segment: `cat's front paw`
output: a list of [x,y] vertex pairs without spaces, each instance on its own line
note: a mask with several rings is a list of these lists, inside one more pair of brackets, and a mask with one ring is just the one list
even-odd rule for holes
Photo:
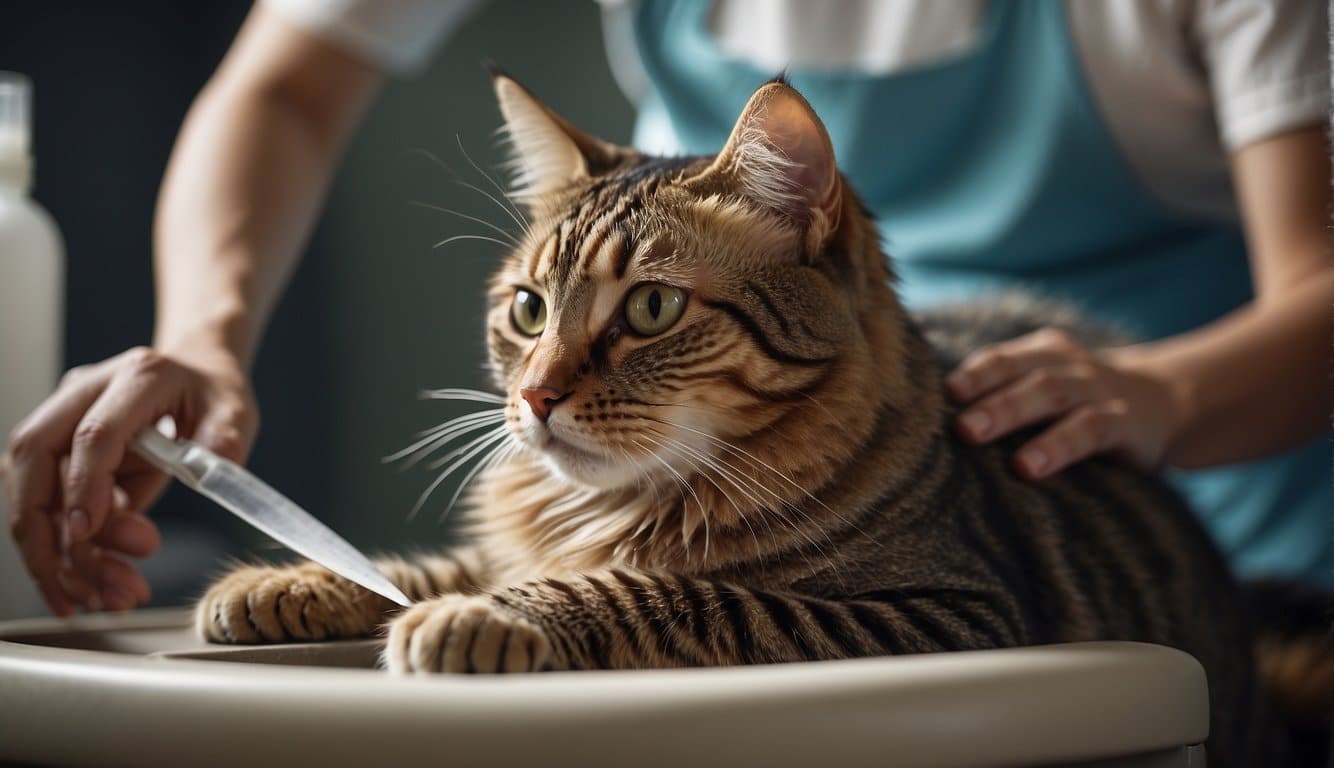
[[486,596],[448,595],[413,606],[390,624],[385,657],[389,670],[395,673],[474,673],[529,672],[553,668],[555,664],[549,639],[540,627]]
[[243,567],[233,571],[211,587],[197,606],[195,616],[197,632],[207,641],[222,643],[270,643],[319,640],[365,636],[373,633],[393,604],[313,563],[287,567]]

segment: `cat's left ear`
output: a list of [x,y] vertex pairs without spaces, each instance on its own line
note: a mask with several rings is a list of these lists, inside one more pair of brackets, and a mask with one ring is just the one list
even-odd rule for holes
[[503,72],[492,67],[494,87],[512,152],[511,165],[515,196],[521,199],[534,199],[558,190],[580,179],[595,176],[605,172],[625,158],[626,151],[580,131],[547,107],[525,88]]
[[760,204],[784,214],[806,229],[808,244],[817,249],[837,227],[842,204],[842,191],[832,144],[824,125],[806,100],[781,78],[763,86],[752,95],[736,124],[726,144],[713,163],[696,180],[710,185],[722,183]]

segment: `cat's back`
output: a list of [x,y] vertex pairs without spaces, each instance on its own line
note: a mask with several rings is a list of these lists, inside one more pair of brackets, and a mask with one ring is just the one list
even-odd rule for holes
[[1016,291],[1010,291],[980,298],[964,303],[950,303],[911,312],[912,319],[935,351],[941,366],[952,368],[973,352],[983,347],[1042,330],[1055,329],[1066,333],[1081,345],[1091,350],[1127,344],[1133,341],[1132,335],[1106,324],[1094,322],[1072,305]]
[[[1183,649],[1199,660],[1209,675],[1215,729],[1239,729],[1247,714],[1250,681],[1249,644],[1239,591],[1219,550],[1184,501],[1158,473],[1142,470],[1112,458],[1096,458],[1079,463],[1046,480],[1031,483],[1014,473],[1012,460],[1016,450],[1039,430],[1029,430],[985,446],[974,446],[954,437],[949,438],[956,460],[966,466],[965,481],[977,486],[976,502],[961,515],[960,531],[973,527],[985,534],[980,544],[1008,561],[1017,583],[1006,585],[1030,605],[1048,643],[1100,639],[1153,642]],[[1089,350],[1130,343],[1127,334],[1090,322],[1069,306],[1014,293],[966,305],[942,307],[914,314],[919,331],[932,345],[942,376],[978,348],[1044,329],[1057,328]],[[958,409],[951,409],[943,418],[952,422]]]
[[[1178,613],[1185,607],[1172,604],[1206,599],[1214,606],[1239,594],[1226,564],[1208,534],[1188,506],[1159,473],[1140,469],[1112,457],[1097,457],[1076,464],[1041,482],[1025,481],[1014,472],[1012,460],[1017,449],[1043,429],[1039,426],[980,447],[957,438],[948,424],[944,427],[955,459],[966,466],[965,481],[980,487],[976,511],[995,525],[997,516],[1009,516],[1024,538],[1053,552],[1047,564],[1062,564],[1071,588],[1088,596],[1087,611],[1103,639],[1131,639],[1170,642],[1176,628],[1199,622]],[[935,352],[942,376],[978,348],[1044,329],[1059,329],[1089,350],[1129,343],[1129,335],[1089,321],[1072,307],[1014,292],[966,305],[945,306],[914,314],[914,321]],[[952,423],[961,406],[951,406],[942,417]],[[1234,603],[1228,603],[1222,612],[1236,613]]]

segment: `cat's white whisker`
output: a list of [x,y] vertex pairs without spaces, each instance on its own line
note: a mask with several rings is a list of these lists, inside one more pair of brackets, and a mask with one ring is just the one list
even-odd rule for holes
[[617,446],[619,450],[625,459],[626,463],[632,466],[637,470],[634,475],[636,487],[636,496],[642,493],[643,484],[645,476],[642,465],[636,460],[621,446]]
[[451,419],[430,429],[417,433],[418,439],[415,444],[422,445],[435,439],[448,431],[471,422],[480,421],[500,420],[504,418],[503,409],[489,409],[481,412],[473,413]]
[[[409,520],[414,519],[429,498],[440,485],[456,470],[474,456],[489,446],[489,442],[481,442],[473,450],[456,461],[443,471],[428,487],[419,498],[409,514]],[[503,425],[484,436],[494,440],[503,440],[507,435],[507,428]]]
[[504,435],[509,433],[508,427],[503,424],[487,431],[478,436],[472,438],[461,446],[453,449],[441,457],[430,462],[426,467],[433,470],[438,469],[458,457],[468,452],[475,446],[498,434]]
[[502,203],[495,197],[480,187],[460,179],[453,179],[453,183],[477,192],[501,207],[521,229],[521,234],[527,234],[529,230],[529,226],[526,220],[522,220],[515,215],[515,211],[512,211],[509,206]]
[[765,503],[761,498],[755,495],[746,487],[738,483],[735,474],[722,466],[719,457],[712,456],[682,441],[675,441],[680,448],[695,455],[718,472],[721,476],[735,487],[757,507],[764,507]]
[[506,248],[512,247],[510,244],[492,237],[482,235],[464,234],[460,234],[445,239],[431,246],[437,249],[456,241],[463,240],[479,240],[491,242]]
[[685,552],[688,560],[690,553],[690,537],[687,533],[688,510],[685,492],[689,491],[690,495],[694,498],[704,520],[705,532],[705,543],[703,557],[703,561],[707,562],[709,546],[709,540],[707,516],[703,505],[691,484],[668,462],[650,450],[646,450],[642,444],[635,440],[634,444],[663,466],[675,477],[682,489],[681,493],[682,513],[682,539]]
[[447,517],[467,487],[478,474],[504,461],[518,449],[518,443],[514,441],[502,441],[497,444],[480,460],[474,466],[462,479],[441,515],[441,520]]
[[732,443],[705,431],[657,417],[645,417],[671,427],[684,430],[700,436],[710,441],[734,455],[748,460],[757,466],[769,471],[811,500],[833,513],[823,502],[804,487],[776,468],[747,451]]
[[525,218],[521,220],[522,212],[516,209],[510,209],[513,202],[497,182],[478,166],[464,149],[460,138],[456,133],[456,142],[462,155],[475,171],[493,185],[511,205],[506,205],[486,191],[462,179],[458,172],[434,153],[424,148],[416,148],[410,151],[424,156],[451,177],[451,182],[478,192],[501,208],[526,233],[530,228]]
[[[756,467],[767,471],[777,476],[837,519],[860,533],[878,546],[882,545],[859,526],[835,510],[808,490],[768,463],[730,442],[704,431],[657,417],[644,417],[650,420],[690,432],[705,438],[737,457],[746,460]],[[756,485],[773,496],[788,508],[801,515],[809,522],[816,523],[810,513],[789,501],[756,480]],[[827,531],[817,524],[817,526],[824,534],[826,541],[832,541]]]
[[[729,493],[703,469],[707,467],[717,473],[718,469],[709,460],[707,456],[694,451],[694,455],[703,457],[703,464],[682,449],[689,448],[684,443],[653,429],[665,442],[661,442],[646,434],[641,436],[684,459],[696,474],[710,483],[733,509],[737,518],[743,522],[751,534],[758,552],[761,548],[758,536],[749,519]],[[707,527],[707,511],[700,506],[705,515],[705,523]],[[761,516],[761,521],[768,525],[767,519]],[[734,482],[729,481],[734,487],[738,487]],[[772,537],[772,528],[769,533]]]
[[[801,537],[822,557],[827,561],[832,562],[824,548],[799,525],[781,511],[780,507],[766,504],[755,492],[766,493],[774,498],[782,506],[786,506],[805,517],[807,522],[815,522],[810,516],[756,480],[748,477],[737,467],[718,456],[709,456],[681,441],[675,441],[681,448],[694,453],[710,464],[722,477],[739,490],[759,509],[768,511],[790,530]],[[813,562],[807,557],[808,566],[817,571]],[[832,544],[826,531],[825,536],[826,542]],[[761,515],[760,520],[767,520],[766,515]]]
[[832,542],[827,531],[804,510],[781,496],[756,478],[749,477],[742,469],[720,457],[715,457],[719,462],[733,471],[739,479],[747,483],[755,492],[766,494],[774,499],[778,505],[761,505],[790,530],[805,539],[822,557],[829,559],[828,553],[805,529],[790,518],[782,509],[786,508],[817,529],[823,536],[826,542],[832,546]]
[[423,399],[472,401],[504,405],[508,402],[505,396],[490,392],[463,388],[441,388],[443,389],[425,390],[419,391],[419,397]]
[[[382,463],[392,463],[413,455],[419,451],[429,454],[438,446],[432,444],[443,444],[459,434],[468,432],[494,421],[504,420],[503,410],[488,410],[451,419],[435,427],[418,434],[421,438],[403,449],[382,458]],[[424,457],[420,456],[411,460],[403,469],[409,468]]]
[[[531,230],[531,225],[520,207],[506,190],[489,174],[484,171],[471,157],[462,144],[461,139],[456,133],[456,143],[461,153],[473,169],[484,178],[509,202],[512,216],[517,216],[516,223],[522,218],[521,225],[525,232]],[[491,199],[500,205],[499,201],[492,197]],[[510,209],[502,205],[508,211]]]
[[[646,454],[663,465],[690,494],[694,499],[701,512],[705,507],[695,493],[693,488],[683,475],[663,459],[651,450],[645,450]],[[645,447],[636,440],[634,444],[642,449]],[[682,500],[684,504],[685,499],[683,493]]]
[[423,434],[424,439],[417,442],[424,443],[431,439],[436,438],[447,432],[479,422],[498,421],[504,419],[504,409],[486,409],[453,418],[430,430]]
[[439,435],[433,439],[431,443],[420,448],[410,454],[401,466],[401,471],[406,471],[412,468],[448,444],[464,436],[490,426],[494,426],[498,419],[490,419],[456,426],[447,432]]
[[446,208],[421,201],[410,201],[411,205],[442,213],[456,216],[482,225],[498,233],[507,239],[513,247],[519,247],[520,243],[513,233],[489,221],[455,210]]

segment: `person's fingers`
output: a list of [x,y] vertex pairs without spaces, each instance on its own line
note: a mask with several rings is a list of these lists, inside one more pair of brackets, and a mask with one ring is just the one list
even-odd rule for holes
[[99,562],[102,555],[101,546],[91,541],[74,543],[66,548],[64,562],[66,570],[71,570],[95,584],[98,579],[100,565]]
[[24,505],[15,504],[9,516],[9,529],[25,567],[36,582],[42,597],[54,614],[63,617],[72,614],[75,603],[65,592],[58,577],[61,558],[58,541],[57,518],[46,499],[56,498],[55,492],[46,493],[34,492],[34,487],[49,482],[53,487],[56,481],[54,472],[46,472],[42,462],[34,462],[22,482]]
[[160,532],[155,524],[142,514],[135,512],[120,512],[112,515],[95,540],[99,546],[129,556],[139,558],[145,557],[157,550],[161,540]]
[[86,541],[98,532],[110,512],[115,472],[124,459],[130,442],[140,429],[150,425],[175,402],[179,395],[182,382],[180,370],[169,360],[148,349],[138,349],[126,354],[118,367],[119,372],[83,416],[74,430],[70,453],[69,473],[65,487],[65,521],[70,542]]
[[79,598],[87,610],[127,610],[148,600],[150,593],[147,582],[132,566],[91,542],[75,543],[70,549],[69,556],[72,568],[61,572],[62,579],[72,583],[76,581],[89,586],[88,592]]
[[58,517],[61,506],[59,468],[60,457],[81,415],[96,398],[105,384],[106,376],[99,368],[75,368],[63,378],[59,389],[12,431],[5,459],[5,484],[8,501],[10,533],[18,548],[25,566],[36,582],[45,602],[55,615],[68,616],[73,612],[75,603],[66,595],[58,577],[60,562]]
[[124,512],[144,513],[157,501],[168,486],[170,477],[138,456],[128,457],[117,473],[113,490],[113,514]]
[[11,534],[19,546],[20,555],[27,569],[36,582],[43,599],[54,614],[65,618],[74,612],[75,602],[69,598],[58,578],[60,558],[56,543],[55,517],[47,514],[29,514],[22,516],[15,516],[11,525]]
[[1121,446],[1124,435],[1128,405],[1125,401],[1113,399],[1091,406],[1078,408],[1020,449],[1014,459],[1016,470],[1023,476],[1032,480],[1038,480],[1052,475],[1079,461]]
[[246,423],[249,419],[241,403],[212,403],[187,437],[201,444],[223,457],[238,463],[244,463],[254,437],[252,428]]
[[99,562],[100,592],[102,600],[108,610],[119,611],[128,610],[149,600],[151,593],[146,580],[130,565],[119,559],[103,553]]
[[76,604],[81,605],[85,610],[90,612],[100,610],[101,604],[97,591],[96,584],[71,566],[62,566],[57,573],[57,579],[65,597]]
[[137,432],[165,413],[173,414],[179,427],[227,457],[243,461],[256,432],[258,418],[242,376],[223,367],[210,379],[148,349],[139,349],[68,373],[56,392],[16,429],[0,462],[0,474],[9,503],[9,528],[27,567],[54,613],[69,615],[78,603],[93,611],[104,605],[120,609],[146,601],[149,587],[135,569],[108,553],[142,556],[151,553],[161,542],[157,529],[142,513],[166,487],[166,477],[126,450]]
[[103,364],[75,367],[64,374],[56,390],[16,427],[10,437],[10,452],[17,458],[22,458],[24,446],[42,446],[53,452],[63,453],[70,436],[82,415],[100,394],[110,379],[110,369]]
[[986,396],[965,410],[957,420],[959,432],[972,443],[983,443],[1045,420],[1053,419],[1088,401],[1094,396],[1096,371],[1091,363],[1078,363],[1061,367],[1043,368],[1024,375],[1018,380]]
[[[57,513],[53,512],[49,517],[55,538],[58,556],[55,579],[63,592],[66,599],[90,612],[100,610],[101,604],[93,582],[89,577],[78,572],[71,558],[68,542],[62,541],[65,530]],[[59,487],[63,487],[68,468],[68,457],[63,455],[58,462],[57,482]]]
[[80,603],[89,611],[101,610],[102,604],[100,593],[100,561],[102,554],[100,547],[92,542],[81,542],[73,544],[65,549],[63,563],[58,575],[61,584],[70,598]]
[[1048,328],[978,350],[966,357],[960,365],[946,377],[946,385],[950,395],[959,401],[970,401],[1039,368],[1089,359],[1089,352],[1068,333],[1060,329]]

